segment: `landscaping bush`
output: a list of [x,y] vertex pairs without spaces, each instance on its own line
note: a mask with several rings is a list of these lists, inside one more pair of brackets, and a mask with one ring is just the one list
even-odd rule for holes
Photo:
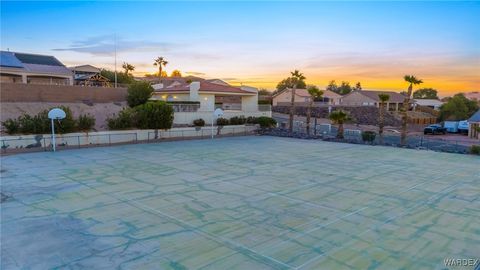
[[246,120],[247,119],[243,116],[237,116],[230,118],[229,122],[231,126],[232,125],[241,125],[245,124]]
[[480,145],[472,145],[470,148],[470,153],[476,155],[480,155]]
[[173,104],[171,105],[176,104],[196,104],[200,105],[200,102],[198,101],[167,101],[167,104]]
[[173,124],[174,115],[174,111],[172,106],[167,104],[163,101],[151,101],[153,102],[148,102],[142,105],[137,106],[134,108],[135,112],[136,127],[142,129],[170,129]]
[[204,120],[200,118],[201,119],[197,119],[193,121],[194,126],[198,127],[202,127],[205,126],[205,122]]
[[376,133],[373,131],[363,131],[361,135],[362,135],[362,140],[365,142],[370,142],[370,143],[374,141],[376,136]]
[[151,97],[154,91],[153,87],[147,82],[141,82],[135,82],[131,84],[128,88],[127,93],[127,104],[132,108],[139,105],[145,104]]
[[133,127],[134,127],[133,122],[134,110],[129,108],[126,108],[119,112],[118,116],[115,116],[115,115],[111,118],[106,118],[108,128],[111,130],[116,130],[129,129]]
[[261,105],[270,105],[272,104],[271,100],[258,100],[258,104]]
[[251,124],[256,124],[258,123],[258,119],[256,117],[250,116],[246,119],[246,123]]
[[[73,115],[69,107],[63,106],[58,107],[63,110],[67,116],[63,119],[54,121],[55,128],[55,132],[60,134],[73,132],[77,131],[76,129],[77,125],[77,121],[73,118]],[[41,112],[41,121],[45,121],[44,124],[47,128],[50,127],[50,120],[48,117],[48,110],[44,110],[46,111]]]
[[218,118],[216,122],[217,125],[220,126],[224,126],[229,124],[229,120],[225,118]]
[[277,123],[275,119],[271,118],[272,117],[261,116],[256,119],[258,124],[261,126],[259,127],[266,128],[275,127]]
[[7,119],[7,120],[2,123],[2,124],[4,127],[7,134],[15,134],[19,132],[21,127],[19,123],[20,122],[15,119]]
[[96,120],[95,119],[93,116],[86,114],[84,115],[80,115],[77,122],[77,128],[79,131],[83,131],[86,132],[92,130],[95,125]]
[[[5,127],[7,133],[10,134],[20,133],[21,134],[43,134],[51,132],[51,122],[47,115],[49,110],[45,110],[33,116],[25,114],[21,116],[16,119],[9,119],[1,124]],[[66,117],[60,121],[54,120],[55,130],[58,133],[66,133],[76,131],[76,121],[73,117],[71,110],[68,107],[63,106],[59,107],[66,113]]]

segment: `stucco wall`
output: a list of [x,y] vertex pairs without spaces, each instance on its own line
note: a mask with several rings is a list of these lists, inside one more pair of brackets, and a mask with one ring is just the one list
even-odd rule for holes
[[0,83],[0,102],[65,102],[69,103],[82,102],[87,100],[96,103],[121,102],[126,101],[127,88],[88,87],[80,86],[54,85],[41,85],[17,83]]
[[[273,106],[276,106],[278,103],[289,102],[291,101],[291,90],[287,89],[278,95],[274,97],[273,98]],[[296,94],[295,97],[295,103],[303,103],[308,102],[308,99],[305,98]]]
[[[151,129],[147,130],[140,130],[108,131],[83,133],[81,132],[77,133],[59,134],[56,135],[56,143],[59,147],[63,146],[76,147],[90,145],[99,145],[121,143],[134,143],[138,141],[150,141],[155,139],[156,130]],[[0,146],[3,148],[1,152],[8,152],[12,150],[21,148],[32,149],[32,150],[50,147],[52,143],[51,134],[40,134],[38,135],[24,135],[4,136],[0,137]],[[189,137],[187,138],[197,137],[201,138],[210,137],[212,133],[212,129],[209,125],[198,129],[193,127],[179,128],[174,128],[167,130],[159,130],[157,134],[157,139],[182,138]],[[213,126],[213,132],[215,136],[219,131],[218,135],[241,134],[245,134],[250,133],[259,128],[255,125],[238,125],[234,126],[225,126],[218,131],[218,126]]]
[[375,106],[376,101],[368,97],[357,92],[353,92],[348,95],[344,96],[341,100],[341,104],[345,106]]

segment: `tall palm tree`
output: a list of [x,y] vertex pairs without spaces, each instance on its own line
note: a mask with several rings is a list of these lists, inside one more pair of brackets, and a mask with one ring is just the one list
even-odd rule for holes
[[330,113],[329,118],[333,123],[338,125],[338,129],[336,138],[339,139],[343,139],[344,137],[344,128],[343,124],[350,119],[349,115],[344,111],[340,110],[337,110]]
[[413,75],[404,75],[404,80],[409,83],[408,91],[407,92],[405,96],[404,103],[401,110],[402,118],[401,140],[400,143],[402,146],[406,145],[407,129],[408,114],[409,106],[413,88],[413,85],[417,85],[423,83],[423,81],[422,80],[417,78]]
[[323,93],[317,86],[315,86],[311,85],[313,86],[308,86],[307,90],[310,96],[309,101],[308,109],[307,110],[306,129],[306,131],[307,135],[310,135],[310,128],[311,116],[311,112],[314,102],[314,100],[322,97]]
[[383,136],[384,122],[385,110],[385,106],[389,99],[390,99],[390,95],[386,94],[378,94],[380,100],[379,107],[379,138],[380,144],[383,144]]
[[159,67],[158,68],[159,72],[158,73],[160,78],[162,75],[163,66],[164,68],[168,63],[164,57],[157,57],[155,60],[154,65]]
[[290,83],[289,87],[291,88],[291,102],[290,106],[289,125],[289,133],[292,134],[293,132],[293,123],[295,111],[295,100],[296,88],[297,88],[300,81],[303,81],[307,78],[298,70],[294,70],[294,72],[291,72]]
[[125,73],[127,76],[130,71],[134,71],[135,69],[136,68],[132,65],[126,62],[124,62],[122,66],[122,67],[125,71]]

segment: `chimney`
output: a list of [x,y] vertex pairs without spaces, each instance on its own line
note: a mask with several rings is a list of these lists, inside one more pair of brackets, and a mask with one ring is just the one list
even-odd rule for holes
[[190,101],[199,101],[199,92],[198,94],[200,87],[200,82],[194,82],[190,83],[190,98],[189,96]]

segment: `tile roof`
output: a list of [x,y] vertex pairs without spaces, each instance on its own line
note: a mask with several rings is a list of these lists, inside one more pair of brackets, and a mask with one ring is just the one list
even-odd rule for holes
[[[341,98],[342,96],[332,91],[328,90],[320,90],[323,91],[323,95],[324,97],[333,98]],[[296,95],[302,97],[310,97],[310,95],[306,89],[296,89],[295,94]],[[277,96],[285,91],[289,90],[289,88],[286,89],[275,94],[273,97]]]
[[[366,90],[362,90],[360,91],[355,91],[357,92],[372,99],[376,101],[378,101],[380,100],[378,95],[381,94],[388,94],[390,97],[389,102],[398,103],[403,103],[405,99],[405,96],[404,96],[399,93],[391,91],[380,91]],[[353,93],[355,92],[350,92]]]
[[256,94],[249,91],[243,90],[241,88],[228,85],[224,85],[205,81],[201,81],[200,84],[200,90],[198,91],[211,92],[218,92],[237,93],[254,94]]
[[[226,93],[249,94],[257,94],[250,91],[244,90],[239,87],[235,87],[233,86],[220,84],[206,81],[206,80],[199,81],[200,85],[199,92],[215,92]],[[184,80],[174,79],[169,80],[163,80],[164,87],[159,89],[154,90],[157,92],[190,92],[190,83],[188,83]]]
[[33,64],[24,64],[25,69],[33,73],[55,74],[68,75],[73,75],[72,71],[67,68],[64,66],[53,66],[49,65]]

